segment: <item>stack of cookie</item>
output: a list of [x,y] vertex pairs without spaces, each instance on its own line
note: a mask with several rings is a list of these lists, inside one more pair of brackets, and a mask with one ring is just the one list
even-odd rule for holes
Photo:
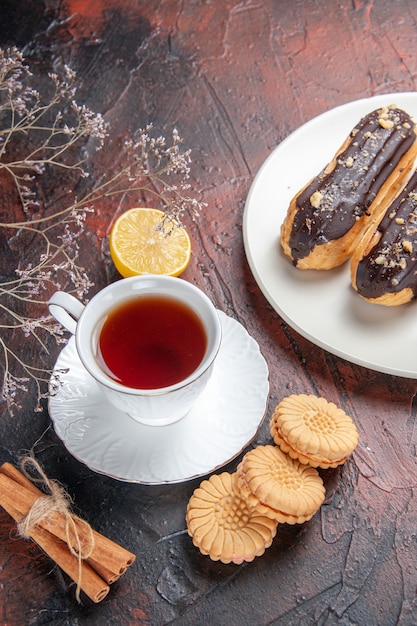
[[270,433],[276,445],[258,446],[245,454],[235,473],[216,474],[201,483],[189,500],[186,516],[187,528],[195,546],[212,559],[240,564],[263,554],[275,537],[279,523],[300,524],[310,519],[317,512],[324,500],[325,490],[322,479],[316,468],[335,467],[345,462],[358,444],[358,432],[352,420],[344,411],[325,399],[310,395],[301,394],[285,397],[276,408],[270,420]]
[[270,431],[275,443],[292,458],[297,459],[302,463],[325,469],[334,468],[345,462],[357,445],[358,441],[358,433],[350,417],[333,403],[313,395],[299,394],[284,398],[276,408],[270,421]]

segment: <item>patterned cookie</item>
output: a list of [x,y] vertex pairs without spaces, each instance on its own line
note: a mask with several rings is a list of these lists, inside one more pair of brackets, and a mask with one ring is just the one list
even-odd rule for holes
[[263,515],[271,517],[278,522],[283,522],[291,524],[302,523],[312,517],[320,507],[324,500],[325,490],[323,482],[316,469],[302,464],[291,458],[278,447],[271,445],[257,447],[245,454],[238,468],[238,473],[239,488],[251,506],[257,508]]
[[225,472],[219,475],[212,475],[208,480],[204,480],[192,495],[187,506],[186,519],[188,532],[192,539],[195,546],[199,548],[202,554],[208,555],[212,560],[230,563],[240,564],[245,561],[252,561],[255,557],[263,554],[266,548],[270,546],[277,531],[277,522],[270,518],[263,515],[249,504],[239,490],[236,473],[232,474]]
[[245,499],[249,502],[251,507],[255,509],[262,515],[268,517],[278,523],[295,524],[300,524],[312,518],[313,514],[305,516],[296,516],[287,514],[281,511],[279,511],[261,502],[257,496],[252,492],[246,482],[245,475],[242,468],[242,464],[240,464],[237,470],[238,484],[240,492]]
[[312,395],[301,394],[285,397],[276,408],[270,420],[270,432],[276,444],[293,458],[304,464],[323,468],[336,467],[344,462],[358,445],[358,432],[351,418],[333,403],[323,398]]

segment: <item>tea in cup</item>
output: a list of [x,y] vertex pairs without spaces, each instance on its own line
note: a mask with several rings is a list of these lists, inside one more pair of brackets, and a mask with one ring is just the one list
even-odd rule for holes
[[208,382],[221,342],[221,325],[216,309],[207,296],[197,287],[179,278],[157,275],[147,275],[121,279],[98,292],[86,306],[71,295],[60,291],[53,294],[48,303],[51,314],[75,336],[75,345],[81,361],[111,404],[140,422],[151,425],[165,425],[176,421],[188,413]]

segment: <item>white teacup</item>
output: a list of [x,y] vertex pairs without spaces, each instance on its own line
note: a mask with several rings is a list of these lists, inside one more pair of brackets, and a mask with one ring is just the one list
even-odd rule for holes
[[[165,425],[178,420],[187,414],[204,389],[211,375],[213,366],[221,343],[221,327],[219,317],[213,304],[200,289],[183,279],[158,275],[146,275],[121,279],[98,292],[86,306],[70,294],[59,291],[52,295],[48,303],[50,313],[69,331],[75,335],[76,348],[81,361],[86,369],[95,380],[110,403],[139,422],[150,425]],[[139,388],[123,384],[110,372],[106,371],[107,367],[100,353],[100,346],[103,327],[115,311],[134,301],[138,302],[151,297],[170,299],[191,309],[200,321],[205,332],[205,348],[200,362],[190,373],[176,383],[154,388]]]

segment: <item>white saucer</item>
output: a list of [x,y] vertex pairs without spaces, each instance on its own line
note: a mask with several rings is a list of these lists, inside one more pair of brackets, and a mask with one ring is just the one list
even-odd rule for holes
[[55,371],[69,368],[67,373],[59,374],[62,384],[56,395],[49,399],[49,411],[56,432],[72,455],[95,471],[123,481],[147,484],[176,483],[203,476],[221,467],[236,457],[255,436],[264,416],[269,389],[268,368],[257,343],[238,322],[219,311],[223,335],[222,344],[207,388],[187,416],[175,423],[167,426],[145,426],[114,408],[106,402],[93,378],[86,371],[78,357],[73,337],[61,352],[55,365]]

